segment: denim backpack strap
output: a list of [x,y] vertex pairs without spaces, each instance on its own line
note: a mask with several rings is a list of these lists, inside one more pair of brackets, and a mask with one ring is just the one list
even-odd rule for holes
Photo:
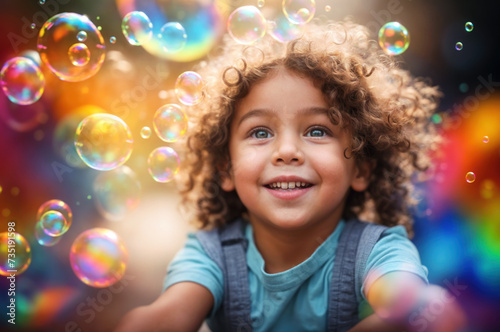
[[232,331],[236,332],[245,331],[252,331],[250,313],[251,305],[246,255],[247,241],[243,233],[243,227],[244,223],[240,218],[232,223],[217,230],[197,232],[196,235],[202,246],[211,259],[212,258],[221,269],[224,277],[224,298],[221,307],[216,314],[214,325],[212,329],[219,331]]
[[353,327],[359,320],[358,313],[358,296],[364,270],[368,256],[381,234],[385,227],[372,227],[370,224],[353,219],[347,222],[340,237],[336,252],[329,295],[328,312],[328,326],[327,330],[331,332],[341,332],[346,331]]

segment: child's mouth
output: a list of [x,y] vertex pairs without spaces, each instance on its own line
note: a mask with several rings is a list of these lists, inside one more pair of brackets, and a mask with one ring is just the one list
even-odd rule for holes
[[287,191],[291,190],[295,190],[307,188],[312,186],[312,184],[296,181],[298,182],[277,182],[271,183],[264,186],[266,187],[273,190],[280,190],[282,191],[287,190]]

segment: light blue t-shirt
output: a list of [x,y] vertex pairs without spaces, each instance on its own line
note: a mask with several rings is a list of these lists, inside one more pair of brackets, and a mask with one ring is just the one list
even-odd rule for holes
[[[273,274],[266,273],[264,269],[264,260],[255,246],[251,224],[246,225],[245,235],[248,241],[247,260],[251,301],[251,318],[254,331],[326,331],[328,298],[336,250],[340,236],[346,224],[342,219],[335,230],[315,251],[307,260],[288,270]],[[409,239],[403,226],[397,226],[385,230],[369,256],[365,270],[365,278],[370,273],[370,278],[366,278],[357,296],[360,309],[360,317],[371,313],[363,293],[365,287],[368,288],[375,279],[390,272],[403,271],[414,273],[427,282],[427,270],[421,263],[417,249]],[[207,288],[214,296],[214,306],[208,319],[212,318],[220,306],[223,299],[224,287],[223,273],[217,264],[208,256],[195,236],[191,232],[184,247],[177,254],[169,266],[164,284],[164,290],[176,283],[188,281],[197,283]]]

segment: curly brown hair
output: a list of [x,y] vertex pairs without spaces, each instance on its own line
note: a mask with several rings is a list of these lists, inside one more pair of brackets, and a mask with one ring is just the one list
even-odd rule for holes
[[440,138],[434,125],[430,119],[436,108],[440,94],[437,88],[411,76],[407,70],[401,69],[395,59],[383,53],[376,42],[370,39],[367,28],[347,20],[325,24],[309,24],[301,37],[288,43],[282,44],[267,36],[253,46],[239,45],[226,36],[219,55],[201,63],[198,70],[205,82],[203,103],[188,110],[191,125],[188,131],[186,149],[181,155],[183,160],[180,190],[185,204],[195,207],[196,218],[202,228],[226,224],[245,213],[246,209],[235,192],[226,192],[220,188],[221,179],[230,167],[228,147],[231,122],[238,102],[248,94],[252,86],[280,68],[285,68],[302,76],[311,78],[323,93],[329,105],[329,116],[333,124],[339,124],[353,133],[351,145],[344,153],[345,157],[367,162],[373,167],[369,187],[363,192],[349,191],[342,218],[361,217],[366,220],[389,226],[404,225],[412,235],[412,222],[408,208],[416,203],[412,196],[414,175],[425,170],[430,164],[430,154],[437,148]]

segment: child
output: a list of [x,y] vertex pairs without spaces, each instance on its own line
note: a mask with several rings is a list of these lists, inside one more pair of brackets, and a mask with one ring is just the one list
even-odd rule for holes
[[427,285],[427,270],[420,262],[418,252],[406,235],[412,231],[408,208],[413,204],[411,178],[429,166],[429,153],[436,149],[438,135],[429,119],[436,107],[437,89],[415,79],[381,51],[362,26],[345,21],[325,26],[310,24],[300,39],[281,45],[268,36],[254,46],[244,47],[227,39],[221,55],[202,65],[199,71],[206,83],[204,103],[193,110],[184,160],[185,184],[181,191],[185,202],[196,206],[196,217],[202,228],[213,229],[189,235],[185,246],[170,264],[165,281],[165,292],[153,304],[133,310],[119,324],[118,331],[197,331],[205,318],[213,331],[402,331],[455,331],[464,324],[462,313],[453,301],[442,301],[439,314],[423,320],[430,303],[447,295],[443,289]]

